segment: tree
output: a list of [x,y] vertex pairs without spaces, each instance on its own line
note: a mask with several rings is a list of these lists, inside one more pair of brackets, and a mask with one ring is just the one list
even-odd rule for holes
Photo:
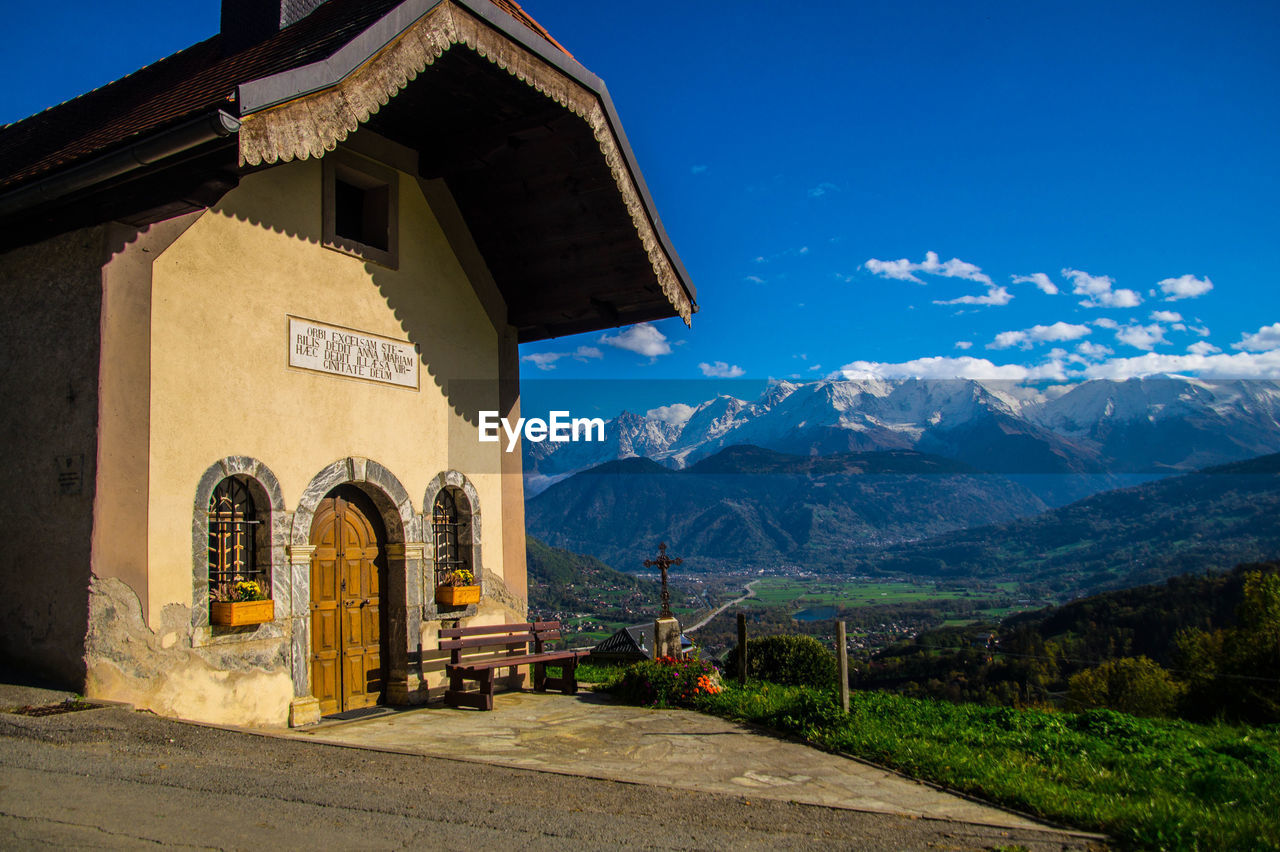
[[1134,658],[1128,657],[1109,660],[1094,668],[1082,671],[1072,676],[1068,683],[1068,698],[1073,709],[1103,707],[1141,716],[1166,716],[1172,713],[1177,703],[1180,689],[1168,672],[1146,656]]

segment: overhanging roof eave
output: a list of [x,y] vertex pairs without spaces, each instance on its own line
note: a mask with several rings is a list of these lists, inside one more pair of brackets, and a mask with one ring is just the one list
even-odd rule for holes
[[[338,85],[424,16],[446,0],[406,0],[327,59],[241,84],[236,92],[242,118]],[[697,307],[696,291],[680,258],[666,232],[606,86],[602,80],[564,52],[557,48],[488,0],[448,0],[481,19],[485,23],[590,91],[598,100],[654,233],[694,311]]]

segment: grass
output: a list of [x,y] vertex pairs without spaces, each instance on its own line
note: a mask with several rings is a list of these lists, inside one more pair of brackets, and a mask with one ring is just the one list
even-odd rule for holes
[[916,602],[932,600],[947,600],[962,597],[961,592],[939,591],[933,583],[921,584],[859,581],[835,582],[817,580],[771,577],[761,579],[754,588],[756,593],[754,600],[764,605],[840,605],[851,606]]
[[[1254,727],[1139,718],[1107,710],[1076,713],[950,703],[877,692],[854,692],[848,716],[839,709],[832,691],[752,681],[743,686],[727,681],[719,694],[700,694],[689,703],[694,709],[787,732],[828,750],[851,754],[935,783],[1062,824],[1109,835],[1124,849],[1280,849],[1280,726]],[[626,668],[589,664],[579,665],[579,679],[617,688]]]
[[[619,665],[610,665],[587,662],[580,662],[576,668],[576,677],[579,682],[596,684],[606,688],[612,688],[619,683],[627,667]],[[559,667],[548,665],[548,671],[555,671],[555,677],[561,674]]]
[[753,682],[743,688],[731,683],[719,695],[699,696],[696,709],[733,719],[765,725],[796,734],[826,749],[846,752],[933,782],[1060,823],[1108,834],[1125,847],[1160,849],[1274,849],[1280,846],[1280,729],[1141,719],[1110,711],[1092,711],[1080,714],[947,703],[876,692],[855,692],[846,718],[829,692]]

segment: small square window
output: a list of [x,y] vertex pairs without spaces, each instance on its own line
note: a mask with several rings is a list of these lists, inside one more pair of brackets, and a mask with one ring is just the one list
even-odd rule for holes
[[397,172],[364,159],[335,152],[326,156],[324,162],[324,206],[323,210],[324,242],[327,247],[393,268],[397,267]]

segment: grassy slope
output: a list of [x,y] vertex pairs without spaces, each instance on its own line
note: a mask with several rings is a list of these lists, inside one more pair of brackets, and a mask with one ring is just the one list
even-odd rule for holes
[[[925,780],[1064,825],[1108,834],[1124,849],[1257,850],[1280,848],[1280,726],[1254,727],[1139,718],[1104,710],[1076,713],[957,704],[879,692],[855,692],[846,718],[829,691],[751,681],[743,688],[729,680],[719,694],[697,696],[693,709],[781,730],[802,737],[820,748],[850,754]],[[586,665],[579,668],[581,678],[612,688],[622,679],[622,667]]]

